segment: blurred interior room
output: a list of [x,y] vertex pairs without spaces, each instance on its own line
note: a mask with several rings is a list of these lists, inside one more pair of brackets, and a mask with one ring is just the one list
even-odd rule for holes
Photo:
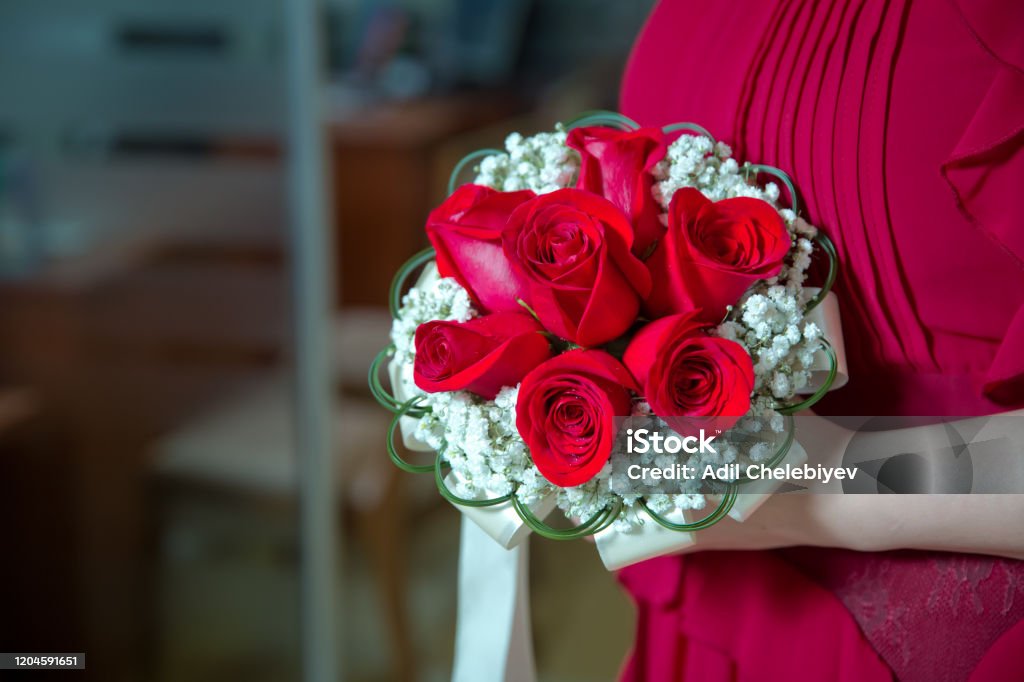
[[[282,681],[302,679],[297,468],[292,402],[294,342],[286,148],[288,46],[282,29],[287,0],[3,0],[0,7],[0,518],[3,529],[1,651],[86,651],[88,666],[81,679],[116,681]],[[629,47],[653,2],[597,0],[322,0],[317,27],[324,45],[323,123],[327,142],[333,281],[329,342],[339,538],[338,653],[346,681],[446,680],[451,674],[459,516],[425,480],[404,476],[390,464],[383,444],[390,416],[373,403],[366,388],[366,368],[388,337],[387,293],[392,273],[426,243],[422,228],[427,212],[443,198],[451,167],[469,150],[500,145],[507,130],[542,130],[589,109],[616,108],[617,86]],[[564,682],[612,679],[626,651],[632,608],[590,545],[536,540],[531,565],[536,650],[541,680]]]

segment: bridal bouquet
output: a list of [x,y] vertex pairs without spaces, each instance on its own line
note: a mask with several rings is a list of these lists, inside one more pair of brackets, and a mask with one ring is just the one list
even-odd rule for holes
[[[404,470],[433,473],[440,492],[508,546],[530,531],[558,540],[598,534],[598,547],[658,531],[684,533],[707,527],[732,511],[744,483],[743,464],[780,464],[794,448],[791,414],[814,404],[836,379],[837,358],[815,309],[825,298],[835,276],[834,250],[825,236],[798,216],[797,196],[788,176],[774,168],[738,163],[727,146],[693,123],[646,129],[621,115],[601,112],[531,137],[511,133],[503,150],[481,150],[462,160],[453,173],[449,197],[428,216],[425,230],[433,247],[411,259],[399,272],[392,290],[393,340],[371,367],[370,384],[378,400],[395,414],[387,444],[391,458]],[[674,467],[719,474],[666,481],[636,480],[630,474]],[[828,275],[820,289],[804,288],[808,269],[817,250],[829,257]],[[394,440],[400,429],[407,449],[433,453],[430,461],[418,465],[399,453]],[[379,368],[390,358],[391,393],[382,384]],[[670,447],[665,451],[633,436],[643,433]],[[557,525],[546,520],[556,506],[566,520]],[[416,283],[404,294],[407,279],[422,268]],[[630,562],[662,550],[632,552]]]

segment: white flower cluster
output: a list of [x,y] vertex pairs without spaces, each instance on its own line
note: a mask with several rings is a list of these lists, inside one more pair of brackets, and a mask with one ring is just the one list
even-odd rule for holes
[[[612,462],[585,485],[561,489],[549,483],[539,472],[514,424],[518,387],[505,387],[492,402],[463,391],[425,394],[413,385],[414,331],[423,322],[440,319],[465,321],[476,315],[467,293],[453,279],[428,279],[407,294],[392,331],[395,354],[402,366],[401,380],[407,395],[421,395],[429,412],[420,420],[416,435],[443,454],[455,473],[454,493],[467,498],[497,497],[513,491],[523,503],[533,504],[554,492],[557,505],[568,517],[587,520],[619,498],[624,510],[613,526],[624,533],[645,522],[636,505],[639,495],[614,493],[629,485],[613,485]],[[668,147],[666,158],[655,166],[653,195],[666,211],[673,194],[682,187],[696,187],[713,201],[742,196],[762,199],[777,207],[794,243],[779,276],[759,283],[747,292],[713,333],[742,344],[753,358],[756,380],[750,411],[734,428],[753,435],[765,429],[777,435],[785,430],[785,420],[775,409],[778,403],[789,400],[807,386],[815,353],[823,347],[821,329],[805,319],[804,283],[816,229],[796,217],[793,211],[778,207],[779,187],[773,182],[762,187],[751,183],[751,168],[736,163],[728,146],[698,135],[683,134]],[[482,159],[474,182],[503,191],[531,190],[541,194],[574,185],[580,167],[579,154],[566,146],[566,130],[560,126],[554,131],[526,137],[514,132],[505,140],[506,151]],[[686,464],[695,466],[764,461],[773,455],[772,439],[754,437],[749,447],[741,446],[742,440],[724,443],[717,454],[695,454]],[[660,514],[703,509],[707,503],[697,481],[677,494],[650,495],[645,503]],[[677,462],[673,455],[641,455],[640,465],[669,466]],[[634,413],[649,414],[649,409],[639,400]]]
[[807,386],[815,353],[822,347],[822,333],[815,323],[805,321],[803,306],[791,290],[780,284],[764,287],[758,286],[748,293],[726,321],[717,328],[717,335],[737,342],[745,347],[753,359],[756,382],[754,394],[770,393],[775,399],[788,400]]
[[538,134],[528,137],[513,132],[506,138],[505,145],[507,152],[486,157],[481,161],[475,183],[503,191],[531,190],[539,194],[547,193],[573,185],[580,166],[579,153],[565,145],[567,134],[560,126],[555,132]]
[[715,143],[705,136],[684,134],[668,146],[666,157],[654,167],[652,173],[657,181],[653,189],[654,196],[666,211],[676,190],[685,187],[696,187],[712,201],[742,196],[760,199],[775,204],[779,197],[779,187],[773,182],[761,187],[750,183],[748,169],[740,166],[731,156],[730,146],[720,142]]
[[417,428],[417,436],[442,454],[455,473],[454,492],[461,497],[472,499],[491,498],[508,494],[515,489],[520,500],[528,504],[537,502],[553,490],[553,486],[544,479],[531,460],[527,447],[517,431],[515,407],[519,387],[506,387],[490,402],[463,391],[429,394],[426,400],[432,410],[421,419]]
[[[611,464],[614,472],[610,483],[612,490],[624,491],[635,489],[636,483],[628,478],[625,472],[630,464],[637,464],[643,467],[671,468],[677,464],[683,464],[700,472],[706,464],[721,464],[734,462],[736,458],[736,450],[731,446],[717,448],[721,451],[716,455],[695,453],[689,456],[685,462],[681,462],[678,455],[657,453],[651,448],[647,452],[628,455],[620,450],[613,452]],[[675,510],[702,510],[706,505],[706,498],[700,491],[702,484],[698,479],[675,482],[675,494],[660,494],[647,496],[646,504],[657,513],[668,514]],[[644,521],[643,516],[636,514],[635,504],[640,495],[624,493],[620,495],[624,504],[625,513],[616,528],[621,531],[627,531],[635,525],[642,525]],[[635,410],[633,414],[649,414],[649,410]],[[630,461],[618,461],[628,457]]]

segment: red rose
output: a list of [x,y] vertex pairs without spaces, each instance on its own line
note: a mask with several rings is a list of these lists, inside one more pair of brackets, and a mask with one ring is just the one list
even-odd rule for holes
[[645,312],[653,318],[702,308],[701,319],[717,323],[724,317],[727,305],[734,305],[748,288],[756,281],[777,275],[791,246],[791,239],[784,222],[776,209],[765,201],[742,197],[712,202],[696,189],[684,188],[676,191],[669,208],[669,225],[665,236],[646,263],[657,285],[645,302]]
[[414,380],[417,386],[427,392],[467,390],[492,400],[503,387],[517,385],[529,371],[551,356],[551,348],[542,328],[532,317],[523,313],[495,313],[462,323],[450,321],[430,321],[419,326],[416,331],[415,346]]
[[454,277],[469,293],[483,312],[516,312],[522,310],[515,300],[521,296],[501,247],[501,233],[511,212],[520,204],[535,195],[531,190],[505,193],[485,187],[469,184],[459,188],[429,215],[426,226],[426,232],[437,253],[437,266],[441,277]]
[[567,145],[580,152],[581,166],[577,187],[603,196],[625,212],[632,223],[636,237],[632,247],[635,254],[642,257],[665,231],[659,219],[660,208],[652,194],[654,182],[651,170],[665,156],[668,142],[664,133],[659,128],[643,128],[633,131],[622,131],[606,127],[574,128],[567,137]]
[[626,216],[607,200],[583,190],[563,189],[524,202],[511,215],[503,233],[503,247],[529,304],[547,329],[559,336],[582,346],[596,346],[616,338],[628,329],[636,319],[640,301],[650,291],[650,276],[643,264],[630,251],[634,235]]
[[[746,350],[736,342],[706,335],[695,311],[662,318],[643,327],[631,341],[622,359],[642,387],[643,394],[654,412],[677,430],[693,431],[695,427],[727,429],[748,412],[755,379],[752,361]],[[691,420],[678,420],[686,416]]]
[[614,417],[630,416],[632,400],[629,391],[638,388],[624,365],[606,352],[594,350],[574,350],[555,357],[538,366],[523,379],[518,396],[516,411],[517,429],[530,450],[533,461],[546,479],[557,486],[568,487],[579,485],[593,478],[603,467],[610,457],[616,432]]

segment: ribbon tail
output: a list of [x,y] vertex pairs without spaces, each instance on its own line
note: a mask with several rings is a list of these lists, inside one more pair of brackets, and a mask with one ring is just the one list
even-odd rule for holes
[[461,540],[459,565],[457,626],[452,682],[479,682],[484,679],[499,682],[535,682],[536,678],[530,618],[528,572],[528,541],[507,550],[471,520],[463,518],[461,522]]

